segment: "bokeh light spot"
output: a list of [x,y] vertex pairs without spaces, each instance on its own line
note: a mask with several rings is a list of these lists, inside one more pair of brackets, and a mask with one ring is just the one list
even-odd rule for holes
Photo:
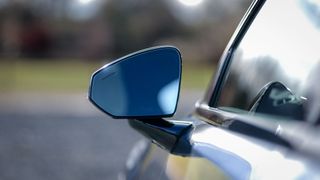
[[195,6],[200,4],[204,1],[202,0],[179,0],[179,2],[187,6]]

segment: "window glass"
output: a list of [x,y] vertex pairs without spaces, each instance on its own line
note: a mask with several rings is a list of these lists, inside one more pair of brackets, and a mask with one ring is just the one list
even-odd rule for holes
[[221,95],[217,101],[218,108],[230,111],[242,112],[252,114],[264,114],[283,117],[287,119],[308,121],[313,123],[319,121],[320,99],[320,17],[319,13],[320,5],[319,1],[309,0],[286,1],[272,0],[268,0],[264,5],[250,27],[238,46],[233,55],[226,79],[221,90]]

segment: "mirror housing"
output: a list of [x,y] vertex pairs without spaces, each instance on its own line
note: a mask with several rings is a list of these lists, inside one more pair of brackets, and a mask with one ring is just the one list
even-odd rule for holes
[[181,77],[181,54],[177,48],[170,46],[161,46],[159,47],[149,48],[130,54],[119,59],[104,66],[98,70],[92,75],[89,90],[89,100],[97,107],[101,110],[114,118],[144,119],[149,118],[155,118],[170,117],[175,113],[179,96]]

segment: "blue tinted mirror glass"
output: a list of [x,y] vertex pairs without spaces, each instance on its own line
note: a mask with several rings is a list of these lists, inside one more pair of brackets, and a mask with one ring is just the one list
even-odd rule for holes
[[119,59],[111,63],[106,65],[93,74],[89,92],[89,98],[97,107],[115,118],[160,117],[165,117],[172,116],[176,109],[179,93],[181,74],[181,56],[179,50],[173,47],[157,47],[149,49],[142,50]]

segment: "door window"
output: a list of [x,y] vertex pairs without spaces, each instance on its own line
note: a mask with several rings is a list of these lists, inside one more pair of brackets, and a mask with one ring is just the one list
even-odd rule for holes
[[314,123],[319,121],[320,111],[320,50],[319,46],[320,42],[320,18],[319,13],[320,5],[319,1],[305,0],[290,1],[268,0],[264,5],[246,33],[238,46],[235,50],[223,85],[217,103],[218,108],[229,111],[247,113],[255,115],[270,115],[292,120],[306,121]]

